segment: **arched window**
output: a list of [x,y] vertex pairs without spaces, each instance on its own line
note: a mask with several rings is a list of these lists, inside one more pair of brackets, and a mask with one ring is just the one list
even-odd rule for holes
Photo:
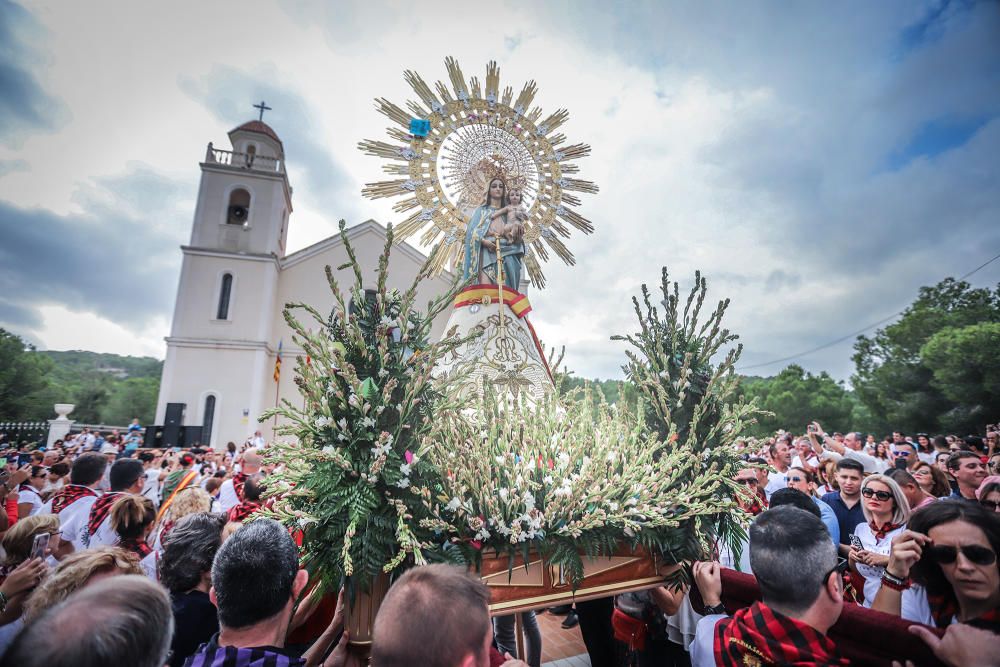
[[231,273],[225,273],[222,277],[220,289],[216,320],[229,320],[229,309],[231,296],[233,277]]
[[249,212],[251,200],[250,194],[246,189],[238,188],[231,192],[227,212],[226,220],[228,224],[237,224],[241,225],[247,223],[249,216]]
[[216,404],[216,399],[215,395],[208,395],[205,399],[202,427],[202,444],[210,446],[212,441],[212,432],[214,421],[214,415]]
[[256,155],[257,147],[253,144],[248,144],[246,151],[246,166],[251,169]]

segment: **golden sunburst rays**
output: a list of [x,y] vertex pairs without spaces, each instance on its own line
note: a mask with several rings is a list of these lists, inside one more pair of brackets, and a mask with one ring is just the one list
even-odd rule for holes
[[[573,228],[589,235],[594,225],[574,209],[582,203],[577,193],[592,194],[599,192],[595,183],[575,177],[580,168],[573,162],[590,154],[589,144],[564,145],[566,136],[555,131],[569,119],[568,111],[562,108],[544,117],[541,108],[532,105],[538,89],[534,81],[528,81],[516,96],[509,85],[501,90],[500,69],[494,61],[487,63],[485,79],[466,78],[455,58],[444,59],[449,85],[439,81],[432,88],[415,72],[408,70],[403,75],[418,99],[407,101],[405,109],[382,97],[375,100],[377,110],[394,124],[387,129],[388,141],[368,140],[358,143],[363,153],[383,159],[383,171],[393,179],[366,184],[362,194],[370,199],[399,198],[392,210],[408,216],[394,226],[399,242],[420,233],[421,244],[433,245],[432,260],[436,272],[461,262],[466,224],[475,207],[482,204],[490,179],[500,176],[512,187],[520,188],[529,215],[525,235],[525,265],[530,281],[537,289],[546,285],[541,265],[554,255],[570,266],[576,261],[564,242]],[[413,127],[413,121],[429,121],[429,127]]]

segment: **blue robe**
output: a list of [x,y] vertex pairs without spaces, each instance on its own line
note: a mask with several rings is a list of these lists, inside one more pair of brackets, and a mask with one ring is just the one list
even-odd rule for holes
[[[465,238],[465,254],[463,264],[463,282],[478,281],[480,271],[486,274],[493,284],[497,284],[496,275],[497,255],[495,251],[483,246],[481,240],[486,239],[497,241],[488,232],[493,216],[497,209],[483,205],[474,210],[467,226]],[[501,238],[498,245],[502,261],[503,279],[504,285],[513,290],[518,292],[523,264],[524,248],[523,243],[513,244]]]

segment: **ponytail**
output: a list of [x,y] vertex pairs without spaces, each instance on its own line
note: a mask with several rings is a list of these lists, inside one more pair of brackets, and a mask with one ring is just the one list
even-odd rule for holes
[[113,503],[110,513],[110,521],[112,529],[124,540],[130,540],[137,539],[142,536],[145,530],[155,519],[156,515],[154,506],[150,500],[142,496],[131,494],[125,494]]

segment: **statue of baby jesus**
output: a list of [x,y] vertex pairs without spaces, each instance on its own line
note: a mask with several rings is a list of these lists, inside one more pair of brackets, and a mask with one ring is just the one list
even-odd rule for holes
[[[524,247],[523,240],[525,230],[524,223],[529,217],[522,204],[520,189],[511,189],[508,200],[509,204],[495,212],[483,243],[495,253],[493,257],[500,256],[503,266],[505,285],[516,291],[520,288],[520,277],[523,266]],[[497,283],[496,268],[483,267],[492,282]]]

